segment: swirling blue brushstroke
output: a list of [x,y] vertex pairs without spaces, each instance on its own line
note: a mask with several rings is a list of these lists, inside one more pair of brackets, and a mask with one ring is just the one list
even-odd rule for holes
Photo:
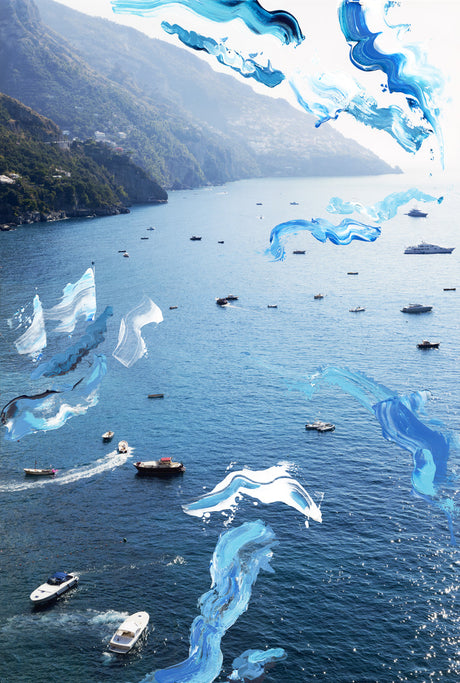
[[[441,88],[443,80],[439,72],[435,69],[426,65],[424,57],[415,46],[401,48],[403,51],[386,54],[380,51],[375,42],[381,32],[373,33],[368,27],[365,14],[366,10],[359,0],[342,0],[338,10],[340,27],[345,38],[350,45],[350,59],[357,68],[364,71],[372,71],[379,70],[386,74],[389,92],[399,92],[405,95],[411,108],[418,107],[425,118],[440,137],[438,122],[440,110],[433,102],[433,92]],[[409,73],[407,68],[410,61],[417,65],[413,73]],[[384,3],[384,14],[386,15],[392,3]]]
[[253,33],[260,35],[267,34],[274,36],[284,44],[299,44],[305,39],[295,17],[291,14],[282,10],[267,11],[255,0],[111,0],[113,11],[117,13],[129,13],[141,15],[151,15],[159,8],[171,5],[183,5],[195,13],[215,22],[228,22],[239,17]]
[[254,79],[270,88],[275,87],[283,81],[285,77],[281,71],[272,69],[270,63],[266,66],[262,66],[251,58],[245,58],[237,52],[228,48],[223,42],[218,42],[212,38],[204,36],[193,31],[188,31],[176,24],[172,25],[167,22],[162,22],[161,27],[169,34],[176,34],[182,43],[195,50],[199,50],[204,51],[211,55],[215,56],[218,62],[241,74],[244,78],[254,78]]
[[173,683],[191,681],[195,683],[210,683],[220,674],[223,658],[220,647],[223,636],[248,606],[253,586],[261,569],[272,572],[270,565],[276,537],[270,527],[259,519],[229,530],[222,534],[217,542],[211,563],[210,570],[212,583],[209,591],[202,595],[199,601],[200,615],[196,617],[191,626],[189,657],[182,663],[148,674],[141,683]]
[[233,672],[229,677],[229,681],[253,681],[256,679],[259,681],[265,672],[265,668],[273,664],[286,658],[286,651],[282,648],[273,648],[266,650],[246,650],[238,657],[234,659],[232,664],[233,668]]
[[[443,510],[448,519],[452,545],[456,544],[452,526],[452,513],[456,513],[456,507],[452,499],[443,495],[443,489],[451,483],[451,476],[448,471],[448,463],[453,437],[439,421],[429,420],[422,421],[425,405],[430,393],[423,391],[416,391],[400,396],[383,385],[376,382],[362,373],[334,367],[330,367],[310,377],[310,386],[305,387],[305,393],[310,398],[322,381],[338,386],[358,400],[364,407],[373,412],[381,427],[384,438],[395,443],[402,448],[410,452],[412,456],[413,466],[411,481],[414,493]],[[444,427],[444,431],[440,431],[438,427]]]
[[51,320],[60,320],[59,325],[55,328],[55,332],[70,334],[74,329],[80,316],[84,316],[86,321],[93,320],[96,312],[96,295],[94,271],[90,266],[76,283],[69,283],[64,287],[61,301],[55,306],[50,309],[44,310],[44,316],[46,321]]
[[72,386],[66,386],[47,390],[38,395],[16,397],[5,406],[1,415],[1,420],[6,429],[5,439],[13,441],[18,440],[24,436],[35,432],[59,429],[72,417],[85,414],[90,407],[96,405],[98,400],[97,390],[107,370],[106,358],[102,355],[96,355],[92,368],[87,377],[80,380]]
[[64,374],[76,368],[78,364],[91,350],[95,348],[104,341],[107,328],[107,318],[113,315],[113,311],[111,307],[107,306],[103,313],[96,320],[87,327],[86,332],[76,343],[72,345],[63,352],[55,355],[48,361],[44,362],[37,366],[31,374],[31,379],[37,379],[42,376],[51,377]]
[[[39,296],[35,294],[33,301],[33,315],[30,325],[27,329],[14,343],[19,354],[28,354],[36,359],[47,344],[47,339],[42,305]],[[21,325],[23,324],[21,320]]]
[[388,220],[394,217],[397,213],[399,207],[414,199],[418,201],[427,202],[437,202],[439,205],[443,200],[442,196],[437,198],[421,191],[416,188],[412,188],[403,192],[396,192],[389,195],[382,200],[371,206],[365,206],[358,202],[351,202],[345,201],[338,197],[331,198],[327,207],[328,212],[336,214],[351,214],[355,212],[365,216],[372,220],[380,222]]
[[286,254],[283,244],[285,240],[289,235],[296,234],[302,230],[309,230],[318,241],[325,242],[329,239],[333,243],[337,245],[345,245],[350,244],[353,240],[357,240],[369,242],[375,241],[381,233],[380,227],[368,225],[351,219],[344,218],[339,225],[335,226],[327,220],[320,218],[313,218],[310,220],[296,219],[279,224],[273,228],[270,234],[270,246],[265,253],[273,255],[275,261],[279,261],[284,259]]
[[313,91],[308,98],[301,91],[294,78],[290,78],[288,82],[298,101],[303,109],[317,118],[315,128],[330,120],[336,120],[341,113],[347,113],[363,124],[385,132],[392,136],[399,145],[407,152],[414,153],[419,150],[424,140],[433,132],[422,125],[414,125],[399,106],[380,107],[374,97],[365,91],[354,81],[350,92],[350,84],[341,84],[341,80],[336,76],[332,81],[323,74],[321,77],[308,77],[308,89]]

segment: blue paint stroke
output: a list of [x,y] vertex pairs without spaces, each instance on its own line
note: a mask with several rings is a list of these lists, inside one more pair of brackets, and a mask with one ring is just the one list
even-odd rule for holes
[[307,518],[305,523],[308,528],[308,517],[320,523],[322,519],[321,511],[306,490],[289,474],[285,465],[279,465],[262,470],[255,470],[245,469],[229,473],[211,492],[205,494],[196,501],[181,507],[187,514],[204,518],[212,512],[229,509],[235,511],[242,496],[246,495],[256,499],[266,504],[281,502],[297,510]]
[[45,326],[43,310],[41,302],[38,295],[35,295],[33,301],[33,312],[31,324],[28,328],[14,343],[19,354],[25,354],[30,355],[35,360],[47,344],[47,340]]
[[354,79],[350,79],[334,74],[323,74],[316,76],[302,74],[302,80],[299,75],[290,77],[288,82],[299,103],[303,109],[317,118],[315,128],[330,120],[336,120],[341,113],[347,113],[355,118],[359,122],[378,130],[382,130],[392,136],[397,143],[407,152],[416,153],[424,141],[432,132],[431,128],[414,124],[410,120],[399,106],[380,107],[374,97],[362,89]]
[[144,16],[152,15],[160,8],[172,5],[182,5],[196,14],[215,22],[223,23],[239,18],[254,33],[258,35],[272,35],[284,44],[292,44],[299,45],[304,39],[299,24],[293,15],[282,10],[267,11],[255,0],[111,0],[112,8],[115,13],[129,13]]
[[108,305],[105,310],[96,320],[87,327],[86,332],[79,340],[64,351],[55,355],[48,361],[44,362],[37,366],[31,374],[31,379],[37,379],[41,376],[50,377],[62,375],[74,369],[86,355],[104,341],[107,328],[107,318],[113,315],[112,308]]
[[241,614],[247,610],[253,586],[256,581],[260,570],[273,571],[270,565],[275,539],[274,532],[259,519],[231,529],[221,535],[216,545],[210,567],[211,581],[211,589],[199,599],[200,615],[195,618],[191,627],[189,657],[182,663],[148,674],[141,683],[174,683],[190,681],[194,683],[209,683],[215,680],[221,670],[223,658],[220,647],[222,639],[226,632],[236,621]]
[[144,295],[143,299],[136,307],[129,311],[125,317],[121,320],[118,339],[118,343],[112,354],[116,359],[126,367],[129,368],[147,352],[146,344],[141,335],[141,327],[153,322],[157,324],[164,320],[161,310],[151,299]]
[[[378,48],[377,41],[383,31],[371,32],[366,20],[367,9],[361,0],[342,0],[338,10],[339,23],[343,34],[350,46],[350,61],[361,71],[372,71],[379,70],[386,74],[388,91],[392,93],[396,92],[404,94],[411,109],[419,109],[423,116],[437,134],[442,154],[442,140],[438,121],[440,112],[435,102],[437,93],[441,91],[444,83],[442,76],[438,70],[427,64],[426,57],[418,46],[400,44],[401,52],[385,53]],[[394,29],[387,23],[387,13],[394,3],[382,3],[383,14],[382,19],[387,28]],[[398,39],[402,28],[406,31],[406,27],[398,27],[397,34]]]
[[287,656],[284,648],[272,648],[267,650],[246,650],[238,657],[232,661],[233,671],[229,677],[229,681],[244,681],[244,682],[257,680],[262,682],[266,668],[271,668],[275,662],[285,660]]
[[351,214],[354,212],[361,214],[372,220],[380,222],[388,220],[392,218],[396,215],[399,208],[413,199],[423,202],[432,202],[436,201],[439,205],[443,200],[443,196],[437,198],[421,191],[416,188],[412,188],[403,192],[396,192],[389,195],[382,200],[371,206],[365,206],[361,203],[344,201],[338,197],[331,198],[327,208],[328,212],[336,214]]
[[168,33],[173,35],[176,34],[181,42],[192,49],[204,51],[211,55],[215,56],[218,62],[229,67],[246,78],[253,78],[259,82],[271,88],[280,84],[285,78],[284,74],[278,70],[274,70],[269,62],[267,66],[263,66],[259,64],[252,58],[246,58],[236,51],[229,48],[225,45],[225,41],[218,42],[212,38],[204,36],[193,31],[188,31],[176,24],[172,25],[167,22],[162,22],[161,27]]
[[5,438],[10,441],[18,440],[24,436],[35,432],[59,429],[72,417],[85,414],[90,407],[96,405],[98,401],[97,390],[107,370],[106,358],[102,355],[97,355],[90,373],[72,386],[59,389],[51,389],[31,397],[27,396],[18,397],[7,404],[2,411],[1,418],[2,423],[6,428]]
[[357,240],[371,242],[375,241],[381,233],[380,227],[368,225],[351,219],[344,218],[339,225],[335,226],[327,220],[320,218],[313,218],[310,220],[296,219],[279,224],[272,229],[270,236],[270,246],[265,253],[273,255],[275,261],[284,260],[286,253],[284,247],[284,242],[289,235],[297,234],[303,230],[309,230],[318,241],[325,242],[329,239],[333,243],[337,245],[345,245],[350,244],[353,240]]
[[78,319],[82,316],[88,321],[93,320],[96,312],[96,296],[94,270],[90,266],[76,283],[69,283],[64,287],[62,299],[57,305],[50,309],[44,311],[45,320],[58,320],[62,322],[55,328],[55,332],[70,334],[74,329]]
[[440,421],[427,419],[425,407],[430,392],[418,391],[399,396],[383,385],[376,382],[362,373],[334,367],[330,367],[311,377],[309,386],[304,387],[298,386],[310,399],[322,381],[337,386],[354,397],[367,409],[373,412],[381,427],[383,437],[411,453],[413,464],[411,481],[414,493],[443,510],[448,519],[452,545],[456,544],[452,527],[452,514],[457,512],[454,501],[443,494],[443,489],[449,485],[454,476],[448,473],[448,463],[451,445],[453,438]]

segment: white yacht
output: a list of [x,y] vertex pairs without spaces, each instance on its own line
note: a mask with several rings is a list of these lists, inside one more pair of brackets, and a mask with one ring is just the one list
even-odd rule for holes
[[75,573],[55,572],[48,580],[33,591],[30,596],[31,601],[35,604],[43,604],[51,601],[67,591],[78,583],[79,578]]
[[410,246],[405,249],[404,254],[429,254],[452,253],[455,247],[449,248],[443,247],[436,245],[427,243],[422,241],[421,243],[415,246]]
[[419,304],[410,304],[401,309],[401,312],[408,313],[420,313],[429,312],[432,310],[432,306],[426,306]]
[[109,645],[109,650],[117,653],[124,654],[130,651],[138,640],[147,627],[149,620],[149,613],[141,611],[126,618],[119,627],[111,639]]

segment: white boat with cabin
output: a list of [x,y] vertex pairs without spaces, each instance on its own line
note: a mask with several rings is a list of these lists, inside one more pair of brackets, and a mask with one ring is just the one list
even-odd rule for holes
[[78,584],[79,578],[75,573],[55,572],[52,576],[48,578],[47,582],[41,585],[32,592],[30,596],[31,601],[35,604],[45,604],[58,597]]
[[149,621],[149,613],[142,611],[131,615],[124,620],[111,639],[109,645],[109,650],[116,653],[125,654],[129,652],[133,647],[147,628]]
[[405,249],[404,254],[443,254],[445,253],[450,254],[456,247],[449,248],[443,247],[436,245],[427,243],[423,241],[421,243],[415,246],[410,246]]

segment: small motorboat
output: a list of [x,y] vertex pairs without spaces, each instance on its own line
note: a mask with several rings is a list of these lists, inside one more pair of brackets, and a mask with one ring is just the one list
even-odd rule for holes
[[411,208],[410,211],[405,214],[411,217],[425,217],[429,214],[427,212],[423,212],[423,211],[417,208]]
[[228,295],[225,297],[227,301],[234,301],[238,300],[238,296],[234,295]]
[[426,306],[419,304],[410,304],[402,309],[401,308],[401,312],[414,314],[415,313],[420,313],[429,312],[432,310],[432,306]]
[[118,250],[118,253],[122,253],[122,254],[126,253],[126,250],[122,249],[124,250]]
[[224,244],[224,240],[220,240],[219,239],[218,244]]
[[30,596],[31,601],[35,604],[44,604],[58,597],[78,584],[79,578],[75,573],[55,572],[48,580],[33,591]]
[[290,205],[298,205],[300,204],[296,201],[292,201],[291,200]]
[[143,240],[147,240],[150,238],[146,236],[144,236],[139,239]]
[[114,432],[109,430],[103,434],[102,433],[102,438],[103,442],[110,442],[112,439],[114,435]]
[[127,453],[128,451],[128,442],[124,440],[123,440],[118,443],[118,448],[117,446],[118,453]]
[[155,227],[148,227],[147,230],[151,231],[155,230]]
[[302,255],[303,255],[307,252],[304,250],[293,250],[293,254]]
[[190,239],[192,241],[201,241],[202,237],[201,236],[197,236],[193,235]]
[[168,476],[185,472],[185,467],[182,462],[173,461],[171,457],[162,457],[158,460],[150,461],[139,461],[133,464],[139,475],[150,476]]
[[226,298],[217,298],[216,300],[216,304],[220,306],[226,306],[228,303],[228,299]]
[[171,310],[175,310],[179,307],[177,306],[169,306],[169,309]]
[[262,202],[256,202],[256,205],[261,206],[262,204]]
[[347,275],[356,275],[360,274],[356,271],[351,271],[347,272]]
[[267,308],[271,308],[274,309],[278,307],[277,305],[269,304],[268,303]]
[[308,430],[314,430],[322,432],[331,431],[335,430],[335,426],[331,423],[327,423],[319,420],[317,420],[312,423],[308,423],[305,425],[305,429]]
[[57,473],[57,469],[53,468],[40,468],[34,467],[36,468],[24,468],[24,472],[26,475],[33,476],[53,476]]
[[129,258],[129,254],[128,252],[124,252],[123,255],[123,257],[128,258]]
[[446,287],[448,288],[443,288],[443,291],[456,291],[456,288],[454,287]]
[[360,306],[357,306],[357,307],[350,309],[349,308],[349,312],[361,312],[365,311],[365,308]]
[[422,342],[417,344],[418,349],[424,349],[439,348],[439,346],[440,342],[431,342],[427,340],[423,340]]
[[125,654],[129,652],[133,647],[147,628],[149,621],[149,614],[142,611],[131,615],[124,620],[111,639],[109,645],[109,650],[116,653]]
[[324,297],[324,295],[320,293],[315,295],[314,294],[314,299],[319,300],[319,299],[323,299]]
[[157,393],[155,394],[148,394],[148,398],[151,399],[152,399],[164,398],[164,393]]

